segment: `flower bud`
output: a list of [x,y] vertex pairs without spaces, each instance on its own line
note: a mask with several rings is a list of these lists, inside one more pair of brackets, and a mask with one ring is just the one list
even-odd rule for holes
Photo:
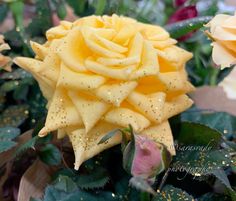
[[152,178],[164,170],[165,166],[163,160],[163,151],[164,147],[160,144],[158,144],[155,142],[143,136],[135,135],[134,138],[134,142],[131,140],[124,150],[124,156],[123,160],[124,168],[135,177],[141,177],[146,179],[151,178]]

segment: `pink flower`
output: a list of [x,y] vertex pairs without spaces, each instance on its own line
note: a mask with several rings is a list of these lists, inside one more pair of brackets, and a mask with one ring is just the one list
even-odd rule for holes
[[178,9],[169,19],[168,24],[174,23],[177,22],[184,20],[189,19],[196,17],[197,17],[198,13],[195,5],[191,5],[193,6],[188,6],[181,8]]

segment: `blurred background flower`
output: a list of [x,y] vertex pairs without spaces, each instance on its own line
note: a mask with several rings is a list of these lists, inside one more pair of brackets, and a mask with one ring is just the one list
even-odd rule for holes
[[10,57],[8,56],[4,56],[1,52],[3,52],[5,50],[10,50],[10,46],[6,43],[5,44],[4,37],[3,35],[0,35],[0,65],[0,69],[3,69],[7,71],[11,71],[11,67],[12,61]]
[[188,1],[186,0],[175,0],[174,3],[175,6],[177,7],[181,6],[186,2]]
[[219,86],[223,87],[224,90],[228,98],[231,99],[236,100],[236,68],[234,68],[230,74],[226,77],[225,77],[223,81],[219,83]]
[[177,10],[173,15],[171,15],[168,21],[169,24],[172,23],[181,21],[193,18],[198,16],[198,12],[196,8],[196,5],[189,5],[191,6],[182,7]]

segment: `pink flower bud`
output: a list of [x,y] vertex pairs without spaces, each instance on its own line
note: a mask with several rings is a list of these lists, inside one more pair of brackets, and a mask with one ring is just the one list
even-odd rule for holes
[[131,174],[136,177],[137,176],[146,178],[150,178],[154,176],[158,173],[157,171],[161,169],[162,165],[162,154],[160,148],[155,142],[145,137],[136,135],[135,138],[135,151],[131,169]]
[[146,137],[138,135],[134,135],[133,141],[129,142],[124,151],[124,166],[127,171],[131,173],[134,177],[151,178],[158,174],[158,173],[164,169],[164,165],[162,159],[162,149],[163,149],[162,145],[158,146],[159,145],[155,142],[151,140]]

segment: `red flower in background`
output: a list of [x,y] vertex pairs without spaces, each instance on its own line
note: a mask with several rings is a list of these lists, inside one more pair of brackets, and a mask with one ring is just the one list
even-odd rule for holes
[[[198,16],[198,12],[196,8],[196,5],[193,5],[189,6],[179,8],[170,18],[169,17],[168,24],[169,24],[185,20],[197,17]],[[192,32],[178,39],[179,41],[183,41],[191,37],[194,32]],[[179,3],[185,1],[183,0],[178,0]],[[177,3],[177,0],[176,1]]]
[[193,18],[197,16],[198,14],[197,10],[195,5],[190,5],[192,6],[188,6],[180,8],[169,18],[168,24],[175,23],[173,22],[178,22],[184,20]]
[[176,7],[182,6],[187,0],[175,0],[175,2],[174,2]]

